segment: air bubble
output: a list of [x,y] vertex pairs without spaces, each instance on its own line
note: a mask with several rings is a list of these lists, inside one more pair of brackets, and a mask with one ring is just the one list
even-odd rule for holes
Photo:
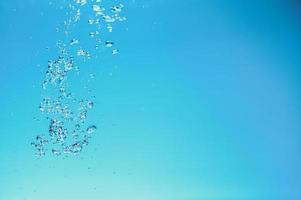
[[92,101],[88,101],[87,103],[87,107],[91,109],[92,107],[93,109],[94,103]]
[[110,32],[114,31],[113,30],[113,26],[110,24],[107,25],[107,30]]
[[76,3],[81,5],[82,6],[86,4],[87,2],[87,0],[76,0]]
[[78,57],[79,56],[88,57],[89,59],[90,55],[89,52],[86,51],[82,49],[79,49],[77,52]]
[[102,8],[98,5],[92,5],[92,8],[95,13],[96,16],[104,14],[103,13],[104,9]]
[[114,49],[113,51],[112,49],[112,55],[115,55],[119,53],[119,50],[118,49]]
[[76,39],[72,39],[70,42],[70,45],[74,45],[79,43],[80,42]]
[[61,155],[61,152],[58,150],[52,149],[52,153],[57,156]]
[[110,41],[106,41],[105,44],[106,47],[112,47],[114,44],[114,42]]
[[90,134],[94,132],[97,128],[95,125],[92,125],[88,127],[86,131],[88,135],[89,134]]
[[111,7],[111,11],[115,13],[118,13],[122,11],[123,4],[122,6],[122,4],[119,6],[115,6]]

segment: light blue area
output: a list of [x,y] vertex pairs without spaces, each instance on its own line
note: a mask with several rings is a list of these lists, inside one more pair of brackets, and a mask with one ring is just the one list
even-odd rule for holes
[[[42,117],[40,122],[34,121],[33,117],[41,117],[38,111],[41,92],[40,84],[43,79],[47,60],[55,57],[55,49],[45,50],[46,46],[52,47],[59,38],[55,33],[54,27],[65,18],[60,11],[48,5],[49,1],[27,0],[1,1],[0,2],[0,82],[1,105],[0,124],[0,199],[15,200],[84,200],[227,200],[301,200],[301,164],[300,160],[301,136],[301,80],[301,37],[299,7],[286,1],[257,1],[145,0],[125,0],[125,15],[128,19],[125,23],[117,25],[112,36],[121,51],[116,58],[105,53],[82,68],[83,83],[87,74],[92,71],[96,74],[92,87],[98,98],[89,120],[96,123],[99,128],[91,143],[80,156],[63,159],[49,156],[37,160],[30,144],[35,135],[47,130],[47,124]],[[75,84],[79,94],[85,92]],[[60,1],[56,0],[53,5],[58,5]]]

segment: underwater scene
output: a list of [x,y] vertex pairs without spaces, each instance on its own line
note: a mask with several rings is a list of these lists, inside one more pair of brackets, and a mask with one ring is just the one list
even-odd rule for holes
[[301,2],[292,0],[240,0],[51,0],[0,0],[0,106],[0,200],[254,200],[301,200]]

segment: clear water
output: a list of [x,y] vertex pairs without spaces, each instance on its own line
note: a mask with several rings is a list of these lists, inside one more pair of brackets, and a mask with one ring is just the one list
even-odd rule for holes
[[16,0],[6,1],[0,0],[0,34],[1,38],[0,55],[0,101],[1,105],[0,124],[0,199],[16,200],[81,199],[96,200],[102,199],[111,200],[213,200],[244,199],[253,200],[288,199],[301,200],[301,105],[300,97],[301,53],[300,4],[289,1],[257,1],[140,0],[75,0]]

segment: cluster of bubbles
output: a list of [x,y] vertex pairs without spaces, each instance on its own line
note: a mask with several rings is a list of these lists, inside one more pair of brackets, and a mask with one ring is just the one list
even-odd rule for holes
[[[69,83],[69,74],[73,72],[79,72],[79,67],[77,61],[80,59],[91,59],[93,56],[90,50],[82,47],[79,38],[70,38],[72,31],[76,24],[80,22],[82,18],[82,10],[89,12],[85,14],[90,18],[84,23],[89,26],[94,25],[94,31],[87,33],[87,36],[95,39],[94,48],[97,49],[102,45],[106,48],[110,48],[113,55],[117,54],[119,50],[114,48],[114,41],[108,41],[102,42],[101,33],[104,27],[105,31],[109,33],[113,31],[113,24],[127,19],[120,15],[124,6],[121,4],[113,5],[108,8],[104,7],[102,0],[71,0],[68,3],[68,10],[66,14],[67,18],[62,25],[62,29],[65,36],[62,41],[57,42],[58,56],[54,59],[48,61],[46,73],[42,86],[43,90],[45,94],[39,106],[39,110],[45,117],[49,124],[48,133],[38,135],[31,144],[36,150],[36,156],[44,156],[48,151],[57,156],[70,154],[75,155],[80,153],[84,147],[88,145],[93,134],[97,129],[96,125],[86,123],[88,112],[94,107],[95,95],[88,98],[77,98],[73,92],[67,87]],[[56,27],[57,32],[61,32],[61,27]]]

